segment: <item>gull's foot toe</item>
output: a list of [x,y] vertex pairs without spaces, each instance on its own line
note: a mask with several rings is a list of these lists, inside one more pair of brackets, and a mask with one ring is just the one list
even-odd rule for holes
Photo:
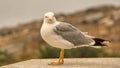
[[51,65],[56,66],[58,65],[62,65],[64,63],[62,62],[53,62],[47,65]]

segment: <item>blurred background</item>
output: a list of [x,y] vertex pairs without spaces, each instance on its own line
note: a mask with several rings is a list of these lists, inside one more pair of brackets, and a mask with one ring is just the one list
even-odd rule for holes
[[103,38],[111,41],[111,42],[108,47],[104,47],[99,49],[87,47],[77,48],[78,49],[65,50],[65,57],[68,58],[80,58],[99,57],[120,57],[120,0],[72,0],[0,0],[0,66],[3,65],[14,63],[20,61],[26,60],[34,58],[40,58],[38,59],[45,58],[56,58],[59,56],[59,52],[60,50],[56,48],[54,48],[45,43],[42,39],[39,32],[42,24],[43,20],[44,13],[51,11],[57,14],[56,15],[57,20],[70,23],[80,29],[81,31],[88,32],[89,35],[95,36],[99,38]]

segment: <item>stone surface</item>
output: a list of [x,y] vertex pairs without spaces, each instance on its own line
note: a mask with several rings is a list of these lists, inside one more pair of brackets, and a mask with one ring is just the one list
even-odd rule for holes
[[65,59],[65,63],[63,65],[57,66],[51,66],[47,64],[49,63],[56,60],[57,59],[33,59],[25,61],[12,64],[0,67],[1,68],[120,68],[120,58],[67,58],[69,59]]

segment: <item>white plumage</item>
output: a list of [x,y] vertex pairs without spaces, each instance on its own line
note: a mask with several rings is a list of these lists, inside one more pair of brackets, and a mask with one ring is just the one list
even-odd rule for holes
[[50,45],[57,48],[68,49],[72,48],[75,46],[69,42],[65,40],[60,36],[56,34],[53,30],[54,27],[59,24],[59,22],[55,22],[57,23],[51,24],[43,23],[41,30],[41,35],[44,41],[45,41]]
[[[77,45],[77,46],[72,43],[73,42],[67,41],[71,39],[66,40],[66,39],[61,36],[63,35],[58,35],[57,32],[56,34],[54,30],[56,26],[60,27],[58,26],[62,24],[60,23],[64,23],[62,22],[60,22],[56,21],[56,19],[53,13],[51,12],[47,13],[46,13],[44,17],[44,21],[41,29],[41,35],[44,41],[45,41],[50,45],[57,48],[65,49],[69,49],[79,47],[85,46],[94,45],[95,41],[94,43],[94,40],[90,39],[90,38],[90,36],[86,35],[86,33],[81,32],[81,35],[86,36],[84,37],[89,38],[89,40],[86,41],[93,40],[89,42],[91,43],[81,44],[83,45]],[[67,24],[73,27],[67,27],[66,30],[69,29],[69,30],[74,29],[78,31],[77,32],[80,32],[78,29],[73,26],[69,24]],[[72,38],[72,40],[75,40],[77,38]],[[78,36],[79,39],[83,39],[84,41],[84,38],[79,38]],[[62,25],[65,26],[65,27],[68,25]],[[74,33],[76,32],[76,31],[73,31],[75,32],[71,32]],[[70,34],[72,33],[69,34],[67,35],[71,35]],[[52,17],[52,21],[51,19]]]

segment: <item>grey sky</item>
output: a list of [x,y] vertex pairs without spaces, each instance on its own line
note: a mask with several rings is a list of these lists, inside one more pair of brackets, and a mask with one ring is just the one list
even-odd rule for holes
[[56,13],[62,12],[64,13],[68,13],[73,12],[79,10],[86,9],[86,8],[98,5],[112,4],[115,5],[120,6],[120,0],[0,0],[0,28],[7,26],[11,26],[19,24],[21,24],[28,21],[28,22],[35,19],[39,19],[43,17],[44,13],[49,12],[47,11],[52,11]]

